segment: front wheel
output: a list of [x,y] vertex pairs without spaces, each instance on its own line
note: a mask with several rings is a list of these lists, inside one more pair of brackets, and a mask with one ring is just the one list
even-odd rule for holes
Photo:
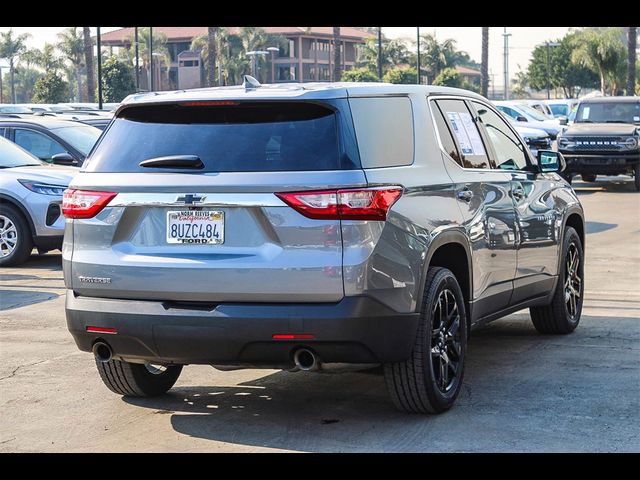
[[0,266],[3,267],[18,265],[25,262],[29,259],[33,246],[33,242],[27,222],[23,215],[14,207],[10,205],[2,204],[0,207]]
[[157,396],[166,393],[175,384],[182,370],[182,365],[163,366],[157,365],[132,363],[113,359],[107,362],[102,362],[96,359],[96,366],[105,385],[113,392],[124,396],[141,397],[148,397]]
[[384,364],[385,381],[392,399],[397,408],[403,411],[413,413],[440,413],[449,409],[453,404],[461,389],[467,346],[467,319],[462,292],[457,280],[450,270],[440,267],[433,267],[428,270],[419,324],[411,356],[406,361]]
[[596,181],[597,177],[597,175],[595,174],[582,174],[581,177],[583,181],[591,183]]
[[562,253],[562,262],[553,299],[550,305],[530,308],[530,313],[534,326],[541,334],[564,334],[571,333],[579,324],[582,309],[584,288],[584,257],[581,239],[574,228],[568,226],[565,231]]

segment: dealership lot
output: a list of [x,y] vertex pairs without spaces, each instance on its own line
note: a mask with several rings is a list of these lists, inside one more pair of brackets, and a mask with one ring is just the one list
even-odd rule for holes
[[366,372],[331,376],[260,370],[221,372],[205,366],[188,366],[169,395],[153,399],[122,399],[106,389],[98,376],[92,356],[78,351],[66,328],[64,316],[64,292],[59,253],[35,257],[21,268],[4,268],[0,276],[0,451],[300,451],[639,451],[640,429],[636,418],[640,402],[640,196],[634,191],[632,179],[611,177],[594,183],[574,182],[587,217],[585,306],[580,327],[570,336],[540,336],[533,328],[527,312],[517,313],[472,333],[463,390],[453,410],[439,416],[408,415],[397,412],[386,394],[383,377]]

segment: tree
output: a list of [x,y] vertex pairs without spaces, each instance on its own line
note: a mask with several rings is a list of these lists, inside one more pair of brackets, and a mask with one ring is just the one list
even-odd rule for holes
[[[390,68],[396,67],[409,64],[415,64],[415,55],[413,56],[404,42],[399,39],[390,40],[383,37],[382,46],[382,66],[383,74]],[[377,72],[378,56],[378,46],[377,39],[369,37],[361,47],[356,67],[365,67],[373,72]],[[375,31],[378,31],[376,26]]]
[[230,36],[226,27],[210,27],[216,29],[214,41],[213,49],[210,49],[208,33],[194,38],[189,49],[200,52],[208,76],[210,59],[209,52],[212,51],[215,57],[212,64],[215,70],[216,64],[218,71],[217,77],[219,85],[223,85],[223,72],[231,54],[232,46],[232,37],[237,43],[239,40],[237,36]]
[[548,81],[550,89],[561,89],[565,98],[574,98],[578,96],[582,88],[594,88],[598,86],[598,76],[588,68],[572,61],[573,52],[575,48],[575,31],[556,41],[559,45],[553,47],[542,44],[534,48],[526,73],[530,86],[535,90],[546,90]]
[[26,49],[26,40],[31,36],[26,33],[14,37],[12,29],[7,32],[0,32],[0,58],[8,59],[9,65],[11,95],[13,103],[17,103],[15,88],[15,62]]
[[32,67],[38,64],[40,52],[37,48],[25,50],[20,57],[19,62],[15,69],[16,99],[21,102],[29,102],[32,96],[35,82],[43,75]]
[[417,69],[414,67],[395,67],[388,70],[383,77],[383,81],[388,83],[397,84],[417,84]]
[[489,27],[482,27],[482,44],[481,67],[481,95],[488,97],[488,85],[489,81],[488,68],[488,61],[489,39]]
[[378,78],[376,74],[372,72],[369,68],[365,67],[360,67],[347,70],[342,74],[341,80],[345,82],[377,82]]
[[[515,79],[511,80],[511,97],[515,99],[520,99],[525,98],[529,96],[526,90],[526,88],[529,83],[528,74],[524,71],[521,70],[515,74]],[[517,66],[520,68],[520,65]]]
[[626,57],[625,47],[618,28],[590,28],[576,32],[572,42],[574,47],[571,58],[573,62],[586,67],[599,74],[600,82],[600,88],[602,95],[608,89],[615,95],[619,81],[619,76],[621,64]]
[[130,63],[123,62],[114,55],[110,57],[103,63],[102,70],[102,86],[104,101],[117,103],[122,101],[128,95],[135,92],[136,90],[133,68]]
[[[167,37],[164,33],[154,30],[153,33],[153,43],[154,65],[159,61],[161,67],[162,63],[170,66],[171,60],[168,49],[166,45],[167,41]],[[147,72],[149,72],[150,66],[150,53],[149,49],[150,31],[148,27],[139,27],[138,32],[138,49],[140,66]],[[135,49],[130,47],[134,45],[134,35],[132,32],[127,39],[128,48],[124,49],[121,53],[121,59],[125,60],[130,65],[134,65]]]
[[442,70],[438,75],[433,82],[433,85],[439,85],[443,86],[460,88],[462,85],[462,79],[459,73],[455,68],[447,67]]
[[90,27],[83,27],[83,33],[84,55],[86,69],[87,89],[86,101],[90,103],[95,96],[95,81],[93,61],[93,45],[90,33]]
[[427,73],[427,83],[433,83],[435,78],[445,69],[456,65],[457,51],[455,47],[456,43],[454,39],[446,39],[439,43],[435,36],[428,33],[421,35],[421,45],[425,45],[421,50],[421,63]]
[[341,50],[340,27],[333,27],[333,52],[334,56],[333,61],[333,81],[340,81],[341,79],[342,64],[341,61]]
[[209,87],[213,87],[215,84],[216,51],[216,43],[217,31],[218,27],[208,27],[207,36],[207,63],[206,61],[207,69],[207,82]]
[[81,77],[82,73],[82,68],[84,64],[84,41],[78,27],[69,27],[62,32],[58,34],[58,48],[66,59],[72,64],[72,72],[75,74],[77,86],[77,101],[82,101],[82,81]]
[[628,63],[627,78],[626,95],[632,95],[634,94],[636,79],[636,59],[637,37],[637,27],[628,27],[628,43],[627,47],[628,55]]
[[55,50],[55,46],[49,43],[45,43],[36,60],[36,64],[40,67],[44,69],[46,73],[52,71],[56,72],[62,68],[63,64],[62,60],[56,55]]
[[47,73],[35,83],[34,89],[33,102],[38,103],[62,103],[68,101],[68,85],[58,73],[54,71],[51,71]]

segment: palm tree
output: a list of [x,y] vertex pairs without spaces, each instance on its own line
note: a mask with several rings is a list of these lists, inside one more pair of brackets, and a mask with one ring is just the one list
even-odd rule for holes
[[93,45],[90,33],[90,27],[83,27],[83,32],[84,54],[86,68],[87,84],[87,101],[90,102],[93,100],[95,93],[95,82],[93,66]]
[[77,27],[69,27],[62,32],[58,34],[59,41],[58,46],[59,49],[71,64],[73,73],[75,73],[77,86],[77,101],[82,101],[82,90],[81,69],[83,65],[84,48],[84,41],[82,36]]
[[56,71],[62,68],[63,64],[62,60],[56,56],[55,50],[55,46],[49,43],[45,43],[37,58],[35,64],[44,69],[46,73],[52,71]]
[[614,28],[601,29],[603,30],[593,29],[584,30],[577,33],[573,39],[574,49],[572,53],[572,62],[582,65],[598,73],[600,77],[601,92],[604,96],[607,83],[610,83],[614,94],[617,87],[617,79],[616,78],[621,61],[624,56],[624,51],[625,47],[620,37],[619,31]]
[[[150,66],[149,45],[150,36],[148,27],[139,27],[138,32],[138,49],[141,68],[148,72]],[[153,54],[163,63],[168,66],[171,64],[171,58],[166,45],[167,41],[167,37],[164,33],[154,30],[153,33]],[[134,35],[132,32],[127,39],[129,48],[121,53],[125,59],[133,64],[135,52],[135,49],[130,47],[134,44]],[[169,71],[167,68],[167,76]],[[156,60],[153,61],[155,65]]]
[[434,35],[428,33],[421,35],[421,45],[424,44],[424,48],[421,52],[421,55],[424,55],[424,61],[420,61],[427,73],[427,83],[431,84],[441,71],[446,68],[453,67],[455,63],[455,59],[457,51],[455,46],[457,41],[450,39],[446,39],[440,43]]
[[[229,35],[226,27],[208,27],[208,29],[215,29],[212,45],[210,42],[209,30],[206,34],[194,38],[191,44],[190,49],[194,51],[200,51],[203,60],[207,70],[207,78],[210,87],[215,85],[210,78],[215,78],[215,69],[217,63],[218,71],[218,84],[223,85],[223,65],[230,54]],[[209,52],[214,54],[210,57]],[[209,70],[212,65],[212,71]]]
[[216,51],[216,43],[217,31],[218,27],[207,27],[208,45],[208,49],[207,74],[208,86],[212,88],[215,84]]
[[481,95],[487,98],[488,92],[488,83],[489,79],[488,72],[488,61],[489,39],[489,27],[482,27],[482,43],[481,66]]
[[7,32],[0,32],[0,58],[7,59],[9,63],[11,94],[13,103],[17,103],[15,88],[15,63],[22,53],[26,51],[26,40],[31,36],[26,33],[14,37],[12,29]]
[[340,43],[340,27],[333,27],[333,40],[334,56],[333,81],[340,81],[341,77],[341,70],[342,68],[340,50],[341,50]]
[[[400,39],[387,40],[383,38],[382,49],[382,60],[383,74],[387,69],[416,62],[412,55],[404,41]],[[378,48],[377,39],[373,38],[366,39],[365,44],[361,46],[358,61],[356,67],[365,67],[377,74],[378,54]]]
[[636,71],[636,59],[637,37],[637,27],[628,27],[628,63],[627,82],[626,95],[634,95],[636,78],[635,79]]

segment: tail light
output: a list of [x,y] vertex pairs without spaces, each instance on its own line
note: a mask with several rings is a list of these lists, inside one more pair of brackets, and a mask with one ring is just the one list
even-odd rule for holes
[[67,218],[83,219],[95,217],[117,194],[113,192],[88,191],[82,190],[68,189],[64,191],[63,198],[62,209],[63,215]]
[[368,220],[385,221],[388,210],[401,196],[403,189],[399,186],[368,188],[312,191],[277,193],[278,197],[301,214],[309,218],[317,219]]

